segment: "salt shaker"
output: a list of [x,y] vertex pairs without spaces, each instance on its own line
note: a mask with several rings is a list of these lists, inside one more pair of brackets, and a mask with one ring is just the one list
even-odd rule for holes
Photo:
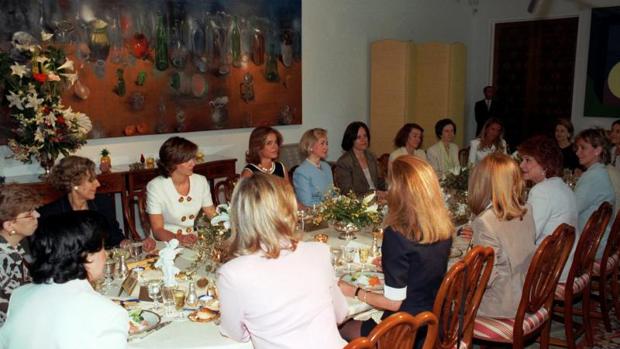
[[197,306],[198,302],[198,299],[196,291],[196,286],[195,282],[191,281],[189,284],[188,292],[186,296],[185,304],[189,307],[193,307]]

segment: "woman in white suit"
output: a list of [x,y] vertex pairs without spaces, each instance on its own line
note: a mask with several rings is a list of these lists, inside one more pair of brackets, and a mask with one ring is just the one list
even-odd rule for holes
[[439,176],[453,169],[460,167],[458,155],[459,149],[457,145],[453,143],[456,132],[456,124],[450,119],[440,119],[435,125],[435,133],[439,141],[427,149],[427,154],[428,161]]
[[31,269],[33,283],[22,286],[15,290],[10,300],[7,321],[0,331],[0,347],[6,349],[39,348],[61,348],[66,349],[103,348],[107,349],[126,348],[129,321],[127,312],[122,308],[95,291],[88,282],[102,278],[106,257],[103,238],[109,229],[104,217],[93,211],[70,211],[44,220],[32,243],[32,254],[34,259]]

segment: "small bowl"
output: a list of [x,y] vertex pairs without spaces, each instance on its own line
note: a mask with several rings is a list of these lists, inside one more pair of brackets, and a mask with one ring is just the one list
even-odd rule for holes
[[319,233],[314,235],[314,240],[319,242],[326,243],[328,242],[328,238],[329,238],[327,234],[321,233]]

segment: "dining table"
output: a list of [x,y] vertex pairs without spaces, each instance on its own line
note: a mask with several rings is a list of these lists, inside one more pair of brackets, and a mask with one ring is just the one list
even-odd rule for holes
[[[128,349],[148,348],[153,349],[234,349],[254,348],[251,342],[238,342],[224,336],[220,333],[217,320],[204,323],[190,321],[187,316],[192,310],[186,308],[181,319],[176,315],[174,320],[169,317],[161,310],[156,312],[161,316],[161,322],[171,322],[159,329],[142,336],[130,336],[128,342]],[[356,239],[347,241],[338,238],[339,233],[332,226],[303,233],[303,241],[316,241],[322,238],[334,250],[341,249],[345,246],[351,246],[357,248],[364,246],[370,248],[373,242],[373,235],[370,229],[363,230],[355,234]],[[348,309],[348,319],[352,318],[365,320],[371,317],[379,319],[380,315],[379,311],[355,298],[347,297]],[[135,288],[131,295],[125,294],[119,296],[121,280],[115,280],[106,289],[104,294],[114,300],[138,300],[140,286]],[[197,252],[188,248],[184,248],[175,260],[175,265],[182,271],[190,267],[196,258]],[[450,265],[463,256],[469,245],[469,241],[456,236],[453,240],[453,251]],[[195,278],[206,277],[210,285],[214,283],[215,275],[201,267],[196,273]],[[154,303],[146,301],[133,302],[135,308],[141,309],[152,310]],[[349,265],[341,264],[335,266],[336,276],[340,277],[348,272]],[[150,277],[162,277],[158,270],[149,270]],[[205,293],[207,288],[197,288],[199,297]],[[180,280],[179,284],[186,289],[188,280]],[[358,257],[353,264],[356,271],[360,266]],[[149,276],[139,280],[144,285],[148,280]],[[368,262],[365,267],[371,270],[375,267]],[[158,247],[163,247],[163,242],[158,242]]]

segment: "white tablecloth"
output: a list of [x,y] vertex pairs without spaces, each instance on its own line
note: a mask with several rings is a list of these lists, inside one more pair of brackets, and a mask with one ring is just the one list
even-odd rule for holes
[[[251,342],[241,343],[234,341],[221,335],[217,326],[214,322],[204,323],[195,323],[186,319],[174,321],[169,325],[140,339],[130,341],[127,348],[172,349],[236,349],[253,348]],[[348,242],[337,239],[338,233],[332,229],[323,229],[304,233],[304,240],[312,241],[316,233],[326,233],[329,237],[328,244],[333,247],[341,247]],[[353,298],[347,298],[349,309],[349,318],[369,310],[370,306]],[[187,249],[176,259],[175,264],[181,269],[188,266],[195,254]],[[357,233],[358,238],[354,242],[370,246],[372,242],[371,235],[367,232]],[[148,302],[140,302],[140,308],[150,309],[152,305]],[[138,286],[129,299],[138,297]],[[118,288],[113,287],[109,295],[111,296],[118,292]],[[205,293],[198,290],[199,295]],[[213,281],[213,275],[209,278]]]

